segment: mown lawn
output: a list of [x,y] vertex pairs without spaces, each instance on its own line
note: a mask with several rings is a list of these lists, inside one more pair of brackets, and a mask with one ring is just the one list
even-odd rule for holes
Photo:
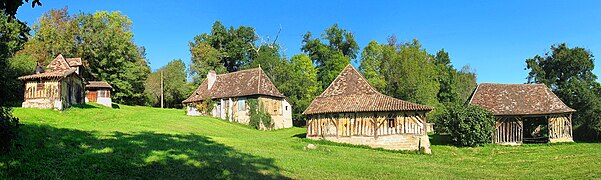
[[439,178],[450,179],[460,178],[531,179],[552,178],[556,179],[575,178],[584,179],[601,178],[601,144],[584,143],[528,145],[513,147],[491,145],[477,148],[459,148],[445,144],[438,135],[433,137],[432,155],[407,154],[360,148],[320,144],[316,150],[302,150],[307,143],[302,137],[306,130],[302,128],[294,128],[272,131],[257,131],[241,125],[207,117],[187,117],[183,110],[161,109],[120,105],[119,110],[92,105],[61,111],[15,108],[14,113],[23,123],[19,150],[0,155],[0,179],[62,179],[66,178],[105,179],[198,179],[209,178],[232,179],[359,179]]

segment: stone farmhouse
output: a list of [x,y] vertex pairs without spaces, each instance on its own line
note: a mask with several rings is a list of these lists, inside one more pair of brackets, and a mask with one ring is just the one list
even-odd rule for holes
[[[186,105],[187,111],[187,115],[194,116],[207,115],[243,124],[248,124],[250,120],[249,112],[249,108],[246,102],[249,99],[256,99],[264,105],[265,109],[272,117],[274,129],[292,127],[292,109],[290,104],[286,100],[284,95],[278,91],[278,90],[261,68],[256,68],[224,74],[218,74],[214,71],[209,71],[207,77],[192,95],[182,102]],[[205,114],[197,109],[197,105],[203,101],[209,99],[216,102],[212,111]]]
[[48,68],[45,72],[39,63],[35,73],[35,74],[19,77],[18,79],[25,81],[24,103],[22,103],[22,107],[27,108],[43,108],[61,110],[69,107],[73,104],[77,104],[84,103],[84,88],[85,82],[80,74],[82,70],[82,63],[81,58],[65,58],[60,54],[46,67]]
[[503,144],[519,144],[533,142],[573,142],[572,135],[572,113],[576,111],[564,104],[548,87],[543,84],[503,84],[481,83],[476,89],[469,101],[470,104],[480,106],[492,112],[496,118],[495,130],[492,139],[492,143]]
[[349,63],[324,92],[314,100],[303,113],[308,116],[306,137],[312,139],[323,139],[336,142],[370,146],[376,148],[399,150],[422,150],[427,153],[431,153],[427,130],[426,112],[432,111],[431,107],[400,100],[380,93]]

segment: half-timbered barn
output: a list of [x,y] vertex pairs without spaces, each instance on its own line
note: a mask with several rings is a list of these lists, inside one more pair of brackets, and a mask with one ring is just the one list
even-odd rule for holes
[[470,99],[470,104],[477,105],[489,110],[493,113],[496,119],[495,130],[492,139],[493,143],[502,144],[516,144],[542,142],[573,142],[572,135],[572,113],[576,111],[564,104],[548,87],[543,84],[503,84],[483,83],[478,86]]
[[[187,115],[194,116],[207,115],[243,124],[249,124],[250,119],[249,112],[249,107],[246,101],[250,99],[255,99],[260,103],[264,105],[264,109],[271,115],[274,129],[292,127],[292,107],[286,100],[284,95],[279,91],[260,67],[223,74],[218,74],[214,71],[209,71],[207,77],[197,89],[190,97],[183,101],[187,108]],[[197,109],[199,103],[209,99],[216,102],[212,111],[208,114],[204,114]]]
[[24,103],[22,103],[22,107],[27,108],[41,108],[61,110],[69,107],[73,104],[77,104],[84,103],[84,88],[85,82],[80,74],[81,72],[82,62],[80,58],[65,58],[60,54],[47,66],[47,70],[43,70],[39,63],[37,68],[35,74],[19,77],[18,79],[25,81]]
[[89,82],[86,86],[86,96],[85,101],[88,102],[95,102],[102,105],[109,107],[112,107],[111,91],[112,87],[108,82],[102,81],[89,81]]
[[431,107],[400,100],[380,93],[349,63],[324,92],[314,100],[303,113],[308,116],[306,137],[312,139],[322,139],[337,142],[361,145],[367,145],[371,147],[398,150],[423,150],[428,153],[430,152],[430,145],[427,133],[426,118],[426,113],[432,110]]

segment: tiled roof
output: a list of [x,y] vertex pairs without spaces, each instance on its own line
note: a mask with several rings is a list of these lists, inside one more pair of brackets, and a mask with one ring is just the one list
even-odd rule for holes
[[576,111],[563,103],[548,87],[543,84],[503,84],[481,83],[476,89],[470,100],[470,104],[481,106],[491,111],[495,115],[534,115],[553,114],[573,112]]
[[81,59],[79,58],[67,58],[71,60],[73,64],[70,65],[68,61],[60,54],[48,65],[48,69],[46,72],[42,73],[23,76],[19,77],[18,79],[24,80],[36,78],[62,78],[67,76],[71,74],[71,73],[75,73],[76,69],[75,67],[81,65]]
[[81,58],[66,58],[66,60],[71,67],[74,67],[83,65]]
[[283,98],[285,96],[279,92],[275,86],[261,68],[255,68],[224,74],[220,74],[216,76],[216,80],[210,90],[208,87],[208,81],[206,78],[197,89],[190,97],[183,101],[184,103],[195,102],[202,100],[207,97],[213,99],[222,98],[237,97],[255,95],[264,95]]
[[353,112],[377,112],[400,111],[429,111],[433,109],[428,106],[405,101],[381,94],[373,87],[366,80],[353,66],[349,64],[345,68],[323,93],[315,99],[303,113],[304,115],[328,113]]
[[71,67],[64,57],[63,58],[62,54],[60,54],[46,67],[50,70],[48,71],[57,70],[61,70],[70,69]]
[[89,84],[85,86],[87,87],[85,88],[112,88],[112,86],[106,82],[104,81],[89,81]]
[[23,80],[38,78],[63,78],[67,76],[76,71],[76,69],[72,68],[68,69],[64,69],[49,71],[47,71],[43,73],[28,75],[19,77],[18,79]]

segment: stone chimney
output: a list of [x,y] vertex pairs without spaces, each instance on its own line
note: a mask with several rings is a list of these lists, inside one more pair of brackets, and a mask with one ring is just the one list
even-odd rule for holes
[[35,73],[38,74],[43,73],[45,72],[42,66],[42,63],[41,62],[37,62],[36,65],[36,69]]
[[210,70],[207,75],[208,87],[209,91],[211,89],[214,84],[215,83],[217,74],[216,73],[214,70]]

